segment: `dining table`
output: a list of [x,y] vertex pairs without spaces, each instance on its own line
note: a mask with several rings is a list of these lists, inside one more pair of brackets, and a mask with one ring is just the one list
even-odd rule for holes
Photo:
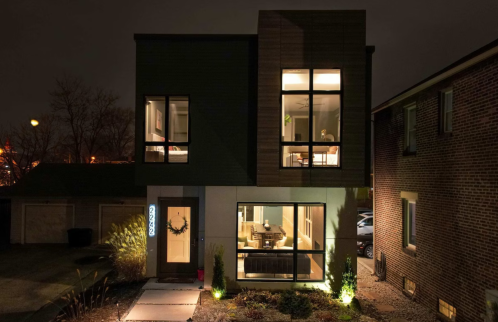
[[268,240],[271,248],[275,247],[275,241],[283,239],[283,233],[279,225],[270,224],[270,229],[265,229],[264,225],[259,223],[254,223],[254,240],[261,240],[261,245],[258,247],[263,248]]

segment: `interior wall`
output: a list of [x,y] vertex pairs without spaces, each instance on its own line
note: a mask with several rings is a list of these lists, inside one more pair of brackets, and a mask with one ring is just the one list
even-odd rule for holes
[[273,206],[275,207],[269,206],[264,206],[263,209],[263,223],[266,223],[266,219],[269,222],[267,223],[281,226],[283,225],[283,208],[280,206]]

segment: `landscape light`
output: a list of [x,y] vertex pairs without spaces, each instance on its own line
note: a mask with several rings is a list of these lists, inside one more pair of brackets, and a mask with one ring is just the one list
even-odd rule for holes
[[221,297],[221,293],[219,292],[215,292],[215,294],[214,295],[216,299],[220,299]]
[[32,119],[31,121],[31,125],[34,127],[38,126],[39,124],[39,123],[36,119]]
[[343,303],[346,304],[350,304],[352,300],[352,296],[348,295],[343,295],[342,300]]

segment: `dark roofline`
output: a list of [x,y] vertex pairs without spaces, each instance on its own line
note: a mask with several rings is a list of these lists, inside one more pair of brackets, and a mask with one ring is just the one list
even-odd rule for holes
[[134,34],[134,41],[141,40],[245,40],[250,39],[257,38],[257,34]]
[[[446,73],[487,52],[493,49],[498,46],[498,39],[493,41],[458,60],[439,71],[426,78],[412,86],[380,104],[372,110],[372,114],[373,114],[391,105],[390,102],[401,96],[406,93],[432,80],[433,79]],[[495,53],[489,57],[496,55]],[[414,94],[413,92],[410,96]],[[487,57],[482,60],[487,58]]]

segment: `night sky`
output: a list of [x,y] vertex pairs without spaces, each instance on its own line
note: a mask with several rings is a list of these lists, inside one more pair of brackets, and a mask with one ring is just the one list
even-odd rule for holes
[[113,90],[121,97],[120,106],[134,107],[135,44],[133,38],[134,33],[231,33],[256,34],[258,10],[293,9],[333,10],[338,9],[367,9],[367,44],[376,46],[373,62],[373,106],[380,103],[465,55],[498,38],[498,0],[465,1],[461,0],[423,0],[413,1],[391,0],[337,0],[319,1],[221,0],[199,1],[154,0],[140,1],[112,0],[17,0],[13,1],[3,0],[0,9],[0,126],[23,121],[49,110],[48,93],[54,86],[54,78],[66,72],[80,77],[88,83]]

